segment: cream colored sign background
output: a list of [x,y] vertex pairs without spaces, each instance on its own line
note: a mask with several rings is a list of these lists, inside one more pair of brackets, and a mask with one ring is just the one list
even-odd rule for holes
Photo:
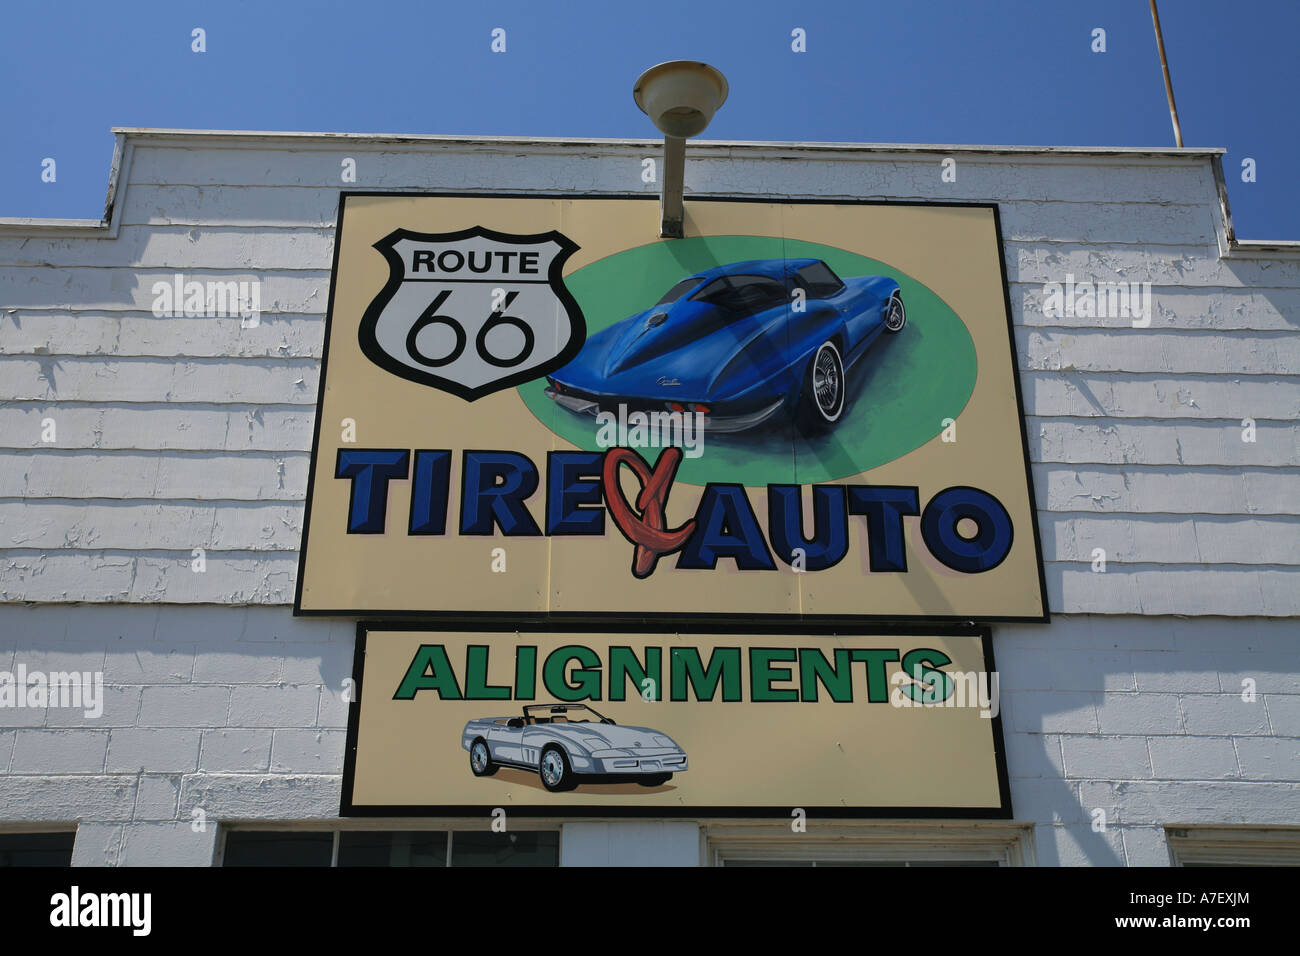
[[[865,664],[853,664],[853,703],[834,703],[820,684],[817,702],[750,702],[747,647],[818,648],[832,662],[834,648],[897,648],[901,656],[914,648],[935,648],[954,660],[945,671],[987,671],[980,637],[912,637],[497,633],[452,633],[382,630],[370,629],[366,641],[352,798],[353,807],[537,807],[781,807],[997,809],[1000,805],[993,722],[971,707],[902,707],[866,702]],[[523,704],[553,703],[538,676],[536,701],[454,701],[427,690],[404,702],[392,699],[420,644],[443,644],[463,688],[465,680],[465,648],[472,643],[491,646],[488,684],[512,684],[516,644],[538,646],[538,667],[550,651],[570,643],[594,648],[607,663],[609,645],[630,646],[643,661],[645,646],[663,647],[664,681],[668,679],[669,647],[696,647],[707,664],[714,647],[742,647],[744,701],[703,701],[642,701],[629,680],[626,701],[587,702],[621,725],[642,726],[668,734],[686,751],[690,769],[657,788],[632,783],[584,784],[569,793],[547,793],[535,772],[503,767],[492,777],[474,778],[460,737],[471,718],[519,716]],[[774,682],[773,689],[797,688],[798,683]],[[901,668],[895,663],[887,665],[890,677]]]
[[[320,427],[299,607],[302,612],[747,613],[953,617],[966,619],[1041,618],[1043,609],[994,219],[992,208],[689,201],[686,236],[731,235],[778,236],[826,244],[886,262],[928,286],[958,313],[974,338],[979,374],[971,399],[958,417],[958,442],[931,441],[903,457],[842,482],[919,486],[922,508],[936,492],[953,485],[971,485],[997,496],[1012,518],[1016,535],[1010,555],[998,568],[978,574],[957,573],[932,558],[922,543],[918,517],[905,518],[908,572],[872,573],[868,570],[865,521],[850,519],[850,555],[833,569],[798,575],[780,562],[778,572],[740,572],[725,558],[715,570],[676,570],[674,555],[664,557],[652,577],[637,581],[630,572],[632,548],[609,519],[602,537],[487,537],[457,535],[461,450],[502,449],[523,453],[544,470],[547,451],[574,449],[536,419],[513,388],[470,402],[385,372],[361,354],[357,334],[360,317],[388,279],[388,264],[372,245],[398,227],[425,232],[450,232],[477,225],[524,235],[557,229],[581,246],[564,267],[566,274],[655,236],[657,205],[647,200],[347,196],[333,294]],[[411,481],[390,482],[386,534],[346,535],[350,482],[333,477],[343,418],[357,423],[357,448],[453,449],[447,535],[407,536]],[[693,517],[702,489],[677,482],[666,509],[670,528]],[[539,526],[544,526],[545,474],[528,504]],[[750,488],[748,497],[765,528],[767,508],[764,488]],[[508,573],[492,573],[492,548],[506,548]],[[805,493],[805,528],[812,528],[811,496]]]

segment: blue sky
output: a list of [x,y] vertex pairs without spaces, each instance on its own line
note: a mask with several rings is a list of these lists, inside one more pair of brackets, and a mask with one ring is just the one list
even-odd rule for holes
[[[802,0],[798,3],[763,0],[493,0],[486,2],[371,0],[364,2],[133,0],[119,3],[6,0],[0,6],[0,56],[5,78],[0,100],[0,216],[97,217],[102,209],[112,152],[111,126],[463,134],[647,137],[657,134],[631,101],[630,88],[642,68],[669,58],[703,59],[726,73],[733,92],[705,136],[724,139],[1043,145],[1170,146],[1174,143],[1146,0],[997,0]],[[1226,146],[1225,169],[1238,236],[1259,239],[1300,239],[1299,137],[1294,96],[1300,88],[1300,4],[1294,0],[1163,0],[1160,11],[1186,146]],[[190,52],[193,27],[206,29],[207,53]],[[56,158],[57,182],[41,183],[41,161]],[[506,29],[506,53],[490,52],[491,30]],[[807,53],[791,52],[791,30],[806,30]],[[1255,159],[1257,182],[1241,182],[1241,160]],[[1106,29],[1106,53],[1091,52],[1091,32]]]

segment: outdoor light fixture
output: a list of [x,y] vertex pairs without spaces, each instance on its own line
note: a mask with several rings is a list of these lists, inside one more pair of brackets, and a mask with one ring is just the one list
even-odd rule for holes
[[636,81],[633,92],[636,104],[665,136],[664,146],[661,203],[661,238],[683,238],[683,181],[686,139],[700,134],[708,125],[717,109],[725,102],[729,91],[727,80],[717,69],[698,61],[676,60],[658,64],[645,71]]

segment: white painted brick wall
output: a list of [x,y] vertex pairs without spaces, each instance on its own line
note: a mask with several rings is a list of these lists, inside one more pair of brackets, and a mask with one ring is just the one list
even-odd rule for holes
[[1154,773],[1164,779],[1187,780],[1201,780],[1221,778],[1231,778],[1239,776],[1235,750],[1231,740],[1222,738],[1192,737],[1152,737],[1149,742]]
[[1243,777],[1263,777],[1280,780],[1300,781],[1300,742],[1290,738],[1242,738],[1234,741]]
[[342,774],[346,734],[344,730],[313,729],[279,729],[275,730],[270,769],[281,774],[299,771],[332,774]]
[[168,822],[175,821],[180,788],[180,775],[150,775],[141,775],[134,813],[135,820],[143,822],[154,820]]
[[[0,821],[79,821],[76,864],[210,863],[220,820],[298,820],[336,817],[347,712],[341,688],[352,667],[354,622],[293,619],[284,606],[292,600],[333,237],[341,143],[274,142],[230,148],[139,137],[118,196],[122,224],[116,239],[0,237],[0,668],[104,671],[104,715],[57,709],[0,711]],[[1053,624],[994,629],[1015,817],[1037,824],[1038,863],[1167,865],[1164,824],[1300,822],[1300,678],[1294,617],[1300,614],[1300,338],[1300,261],[1219,257],[1213,175],[1205,158],[963,155],[958,183],[941,184],[933,154],[818,153],[692,145],[687,192],[999,202]],[[642,191],[640,159],[658,147],[347,143],[367,188]],[[151,285],[181,271],[202,278],[259,278],[264,312],[256,329],[233,320],[153,318]],[[1147,331],[1118,320],[1058,319],[1042,314],[1043,284],[1075,277],[1152,282],[1156,315]],[[565,858],[649,854],[661,838],[653,825],[566,827]],[[674,861],[694,856],[693,827],[674,829]],[[207,548],[207,573],[190,572],[190,547]],[[58,444],[40,442],[41,419],[57,418]],[[1091,573],[1091,548],[1107,548],[1107,574]],[[1257,442],[1240,442],[1241,418],[1257,420]],[[1255,681],[1255,702],[1240,700],[1245,679]],[[1093,830],[1093,809],[1106,812],[1106,831]]]
[[1285,736],[1284,730],[1300,727],[1300,695],[1269,694],[1265,696],[1265,701],[1270,720],[1270,729],[1273,734],[1280,736]]
[[39,773],[94,773],[103,771],[109,736],[109,730],[87,728],[70,729],[46,729],[24,728],[17,731],[10,765],[15,769]]
[[120,728],[111,733],[105,768],[110,772],[133,773],[146,772],[192,772],[197,769],[201,736],[199,730],[154,729],[147,726],[140,728]]
[[[206,865],[215,849],[213,832],[221,821],[326,819],[337,817],[346,722],[341,683],[351,672],[355,628],[351,620],[293,619],[285,608],[28,606],[0,605],[0,667],[104,668],[107,694],[138,704],[69,726],[60,710],[0,710],[0,827],[6,821],[81,821],[75,861],[94,865],[145,861]],[[1290,621],[1060,616],[1049,626],[1002,626],[993,631],[1014,818],[1036,824],[1039,864],[1168,865],[1164,825],[1207,823],[1293,824],[1300,820],[1300,668]],[[634,827],[623,835],[592,831],[591,852],[632,839]],[[1249,676],[1260,689],[1252,703],[1241,700],[1241,681]],[[195,808],[207,814],[207,831],[191,829]],[[1095,833],[1093,809],[1104,810],[1108,828]]]
[[[640,178],[640,158],[656,151],[652,144],[480,144],[249,138],[235,142],[134,135],[117,198],[122,215],[115,239],[0,235],[0,600],[282,604],[292,601],[342,153],[358,159],[359,187],[654,193]],[[1300,615],[1300,373],[1300,259],[1220,257],[1215,186],[1208,158],[961,153],[959,182],[940,182],[936,154],[693,145],[686,186],[690,192],[999,202],[1051,606],[1056,613]],[[152,317],[152,285],[181,272],[205,278],[259,278],[264,321],[248,330],[234,320]],[[1152,282],[1156,314],[1149,329],[1133,330],[1126,320],[1055,318],[1042,314],[1043,283],[1076,278]],[[207,549],[208,573],[189,573],[190,548]],[[41,420],[58,421],[58,444],[40,442]],[[1107,575],[1091,573],[1092,549],[1108,552]],[[1256,420],[1257,442],[1239,440],[1244,417]]]
[[1152,767],[1147,738],[1100,735],[1069,735],[1062,739],[1065,774],[1066,778],[1103,779],[1139,779],[1152,776]]
[[143,691],[139,720],[141,725],[151,727],[219,727],[225,725],[229,714],[232,687],[194,685],[181,686],[146,686]]
[[[1296,627],[1289,621],[1067,616],[1056,618],[1050,627],[1010,626],[994,628],[994,648],[1000,675],[1009,772],[1016,818],[1037,822],[1038,862],[1043,865],[1072,864],[1165,866],[1170,863],[1163,825],[1210,823],[1296,824],[1300,819],[1300,655],[1295,654]],[[1242,701],[1242,678],[1277,692],[1257,691],[1254,702]],[[1105,813],[1106,831],[1093,831],[1095,809]]]
[[314,685],[282,685],[278,686],[238,686],[232,690],[230,706],[230,721],[239,726],[276,728],[281,727],[306,727],[314,725],[317,717],[320,693],[319,687]]
[[[272,741],[272,731],[268,729],[223,729],[207,731],[202,734],[202,746],[199,763],[204,769],[216,772],[264,772],[269,769]],[[237,726],[241,723],[232,711],[232,722]]]
[[1214,696],[1200,695],[1185,695],[1180,698],[1184,727],[1187,733],[1197,735],[1220,736],[1266,735],[1270,732],[1267,712],[1258,699],[1253,703],[1244,701],[1240,693],[1228,693]]
[[118,854],[118,866],[156,866],[164,859],[174,866],[209,866],[214,856],[216,828],[211,826],[204,832],[194,832],[188,820],[180,822],[142,822],[123,828],[121,845]]
[[1131,693],[1106,695],[1097,708],[1100,732],[1105,734],[1134,733],[1149,735],[1175,734],[1181,730],[1178,697],[1173,694]]
[[[0,667],[11,670],[16,659],[30,669],[103,671],[107,705],[99,720],[65,709],[4,709],[0,716],[0,827],[6,821],[80,821],[74,862],[85,865],[149,864],[206,865],[212,860],[218,823],[235,819],[298,819],[337,816],[347,711],[340,700],[343,678],[351,674],[354,622],[296,621],[285,610],[206,607],[28,607],[0,605]],[[207,813],[208,829],[196,832],[191,826],[196,807]]]

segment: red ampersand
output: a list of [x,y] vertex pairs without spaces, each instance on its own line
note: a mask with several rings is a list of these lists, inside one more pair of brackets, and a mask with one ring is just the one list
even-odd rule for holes
[[[631,571],[637,579],[648,577],[654,570],[660,556],[681,549],[694,531],[696,522],[693,518],[677,529],[670,531],[666,529],[665,507],[670,489],[683,454],[679,447],[668,447],[662,451],[653,469],[635,450],[619,447],[606,451],[602,473],[605,499],[613,521],[622,533],[635,547]],[[634,513],[623,495],[619,482],[619,466],[625,464],[632,469],[642,486],[635,504],[641,515]]]

